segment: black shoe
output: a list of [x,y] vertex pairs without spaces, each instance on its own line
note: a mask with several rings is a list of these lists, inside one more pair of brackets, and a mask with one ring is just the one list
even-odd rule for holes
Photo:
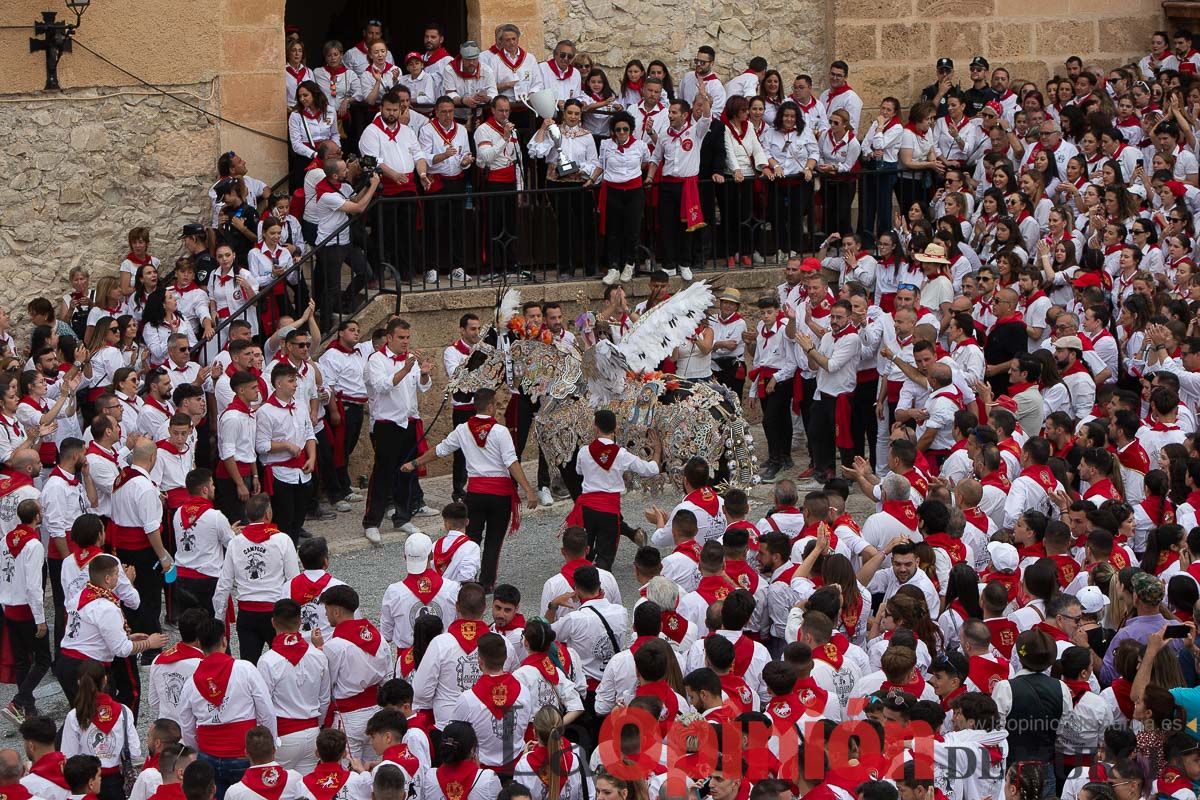
[[782,469],[793,469],[795,465],[794,464],[793,459],[789,456],[783,460],[782,465]]
[[765,482],[774,481],[781,468],[780,465],[774,462],[768,462],[760,472],[760,478]]
[[300,528],[297,533],[297,537],[298,541],[302,541],[307,540],[312,538],[312,534],[305,529],[304,528]]

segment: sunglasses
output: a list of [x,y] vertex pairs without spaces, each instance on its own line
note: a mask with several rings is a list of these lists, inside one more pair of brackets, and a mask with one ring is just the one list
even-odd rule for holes
[[615,127],[613,132],[630,132],[631,129],[627,126],[623,126],[619,127]]
[[292,342],[291,344],[296,347],[303,348],[307,348],[311,346],[311,342]]

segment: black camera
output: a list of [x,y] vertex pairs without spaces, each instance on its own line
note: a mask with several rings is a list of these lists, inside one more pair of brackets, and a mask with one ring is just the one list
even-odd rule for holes
[[367,177],[373,174],[378,175],[382,177],[383,173],[379,165],[376,157],[363,155],[359,160],[363,175]]

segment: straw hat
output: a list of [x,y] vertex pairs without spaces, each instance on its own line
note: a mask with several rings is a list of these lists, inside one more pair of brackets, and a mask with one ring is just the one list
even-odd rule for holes
[[738,289],[731,287],[723,290],[718,298],[718,301],[723,301],[732,302],[739,305],[742,303],[741,295]]
[[914,254],[913,258],[918,261],[938,264],[949,265],[950,261],[945,258],[945,249],[942,245],[935,242],[930,242],[922,253]]

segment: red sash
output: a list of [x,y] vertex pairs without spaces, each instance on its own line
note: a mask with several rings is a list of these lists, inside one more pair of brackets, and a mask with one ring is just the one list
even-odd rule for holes
[[512,534],[520,528],[519,499],[513,480],[508,477],[469,477],[467,485],[467,492],[475,494],[486,494],[510,497],[510,523],[507,533]]

